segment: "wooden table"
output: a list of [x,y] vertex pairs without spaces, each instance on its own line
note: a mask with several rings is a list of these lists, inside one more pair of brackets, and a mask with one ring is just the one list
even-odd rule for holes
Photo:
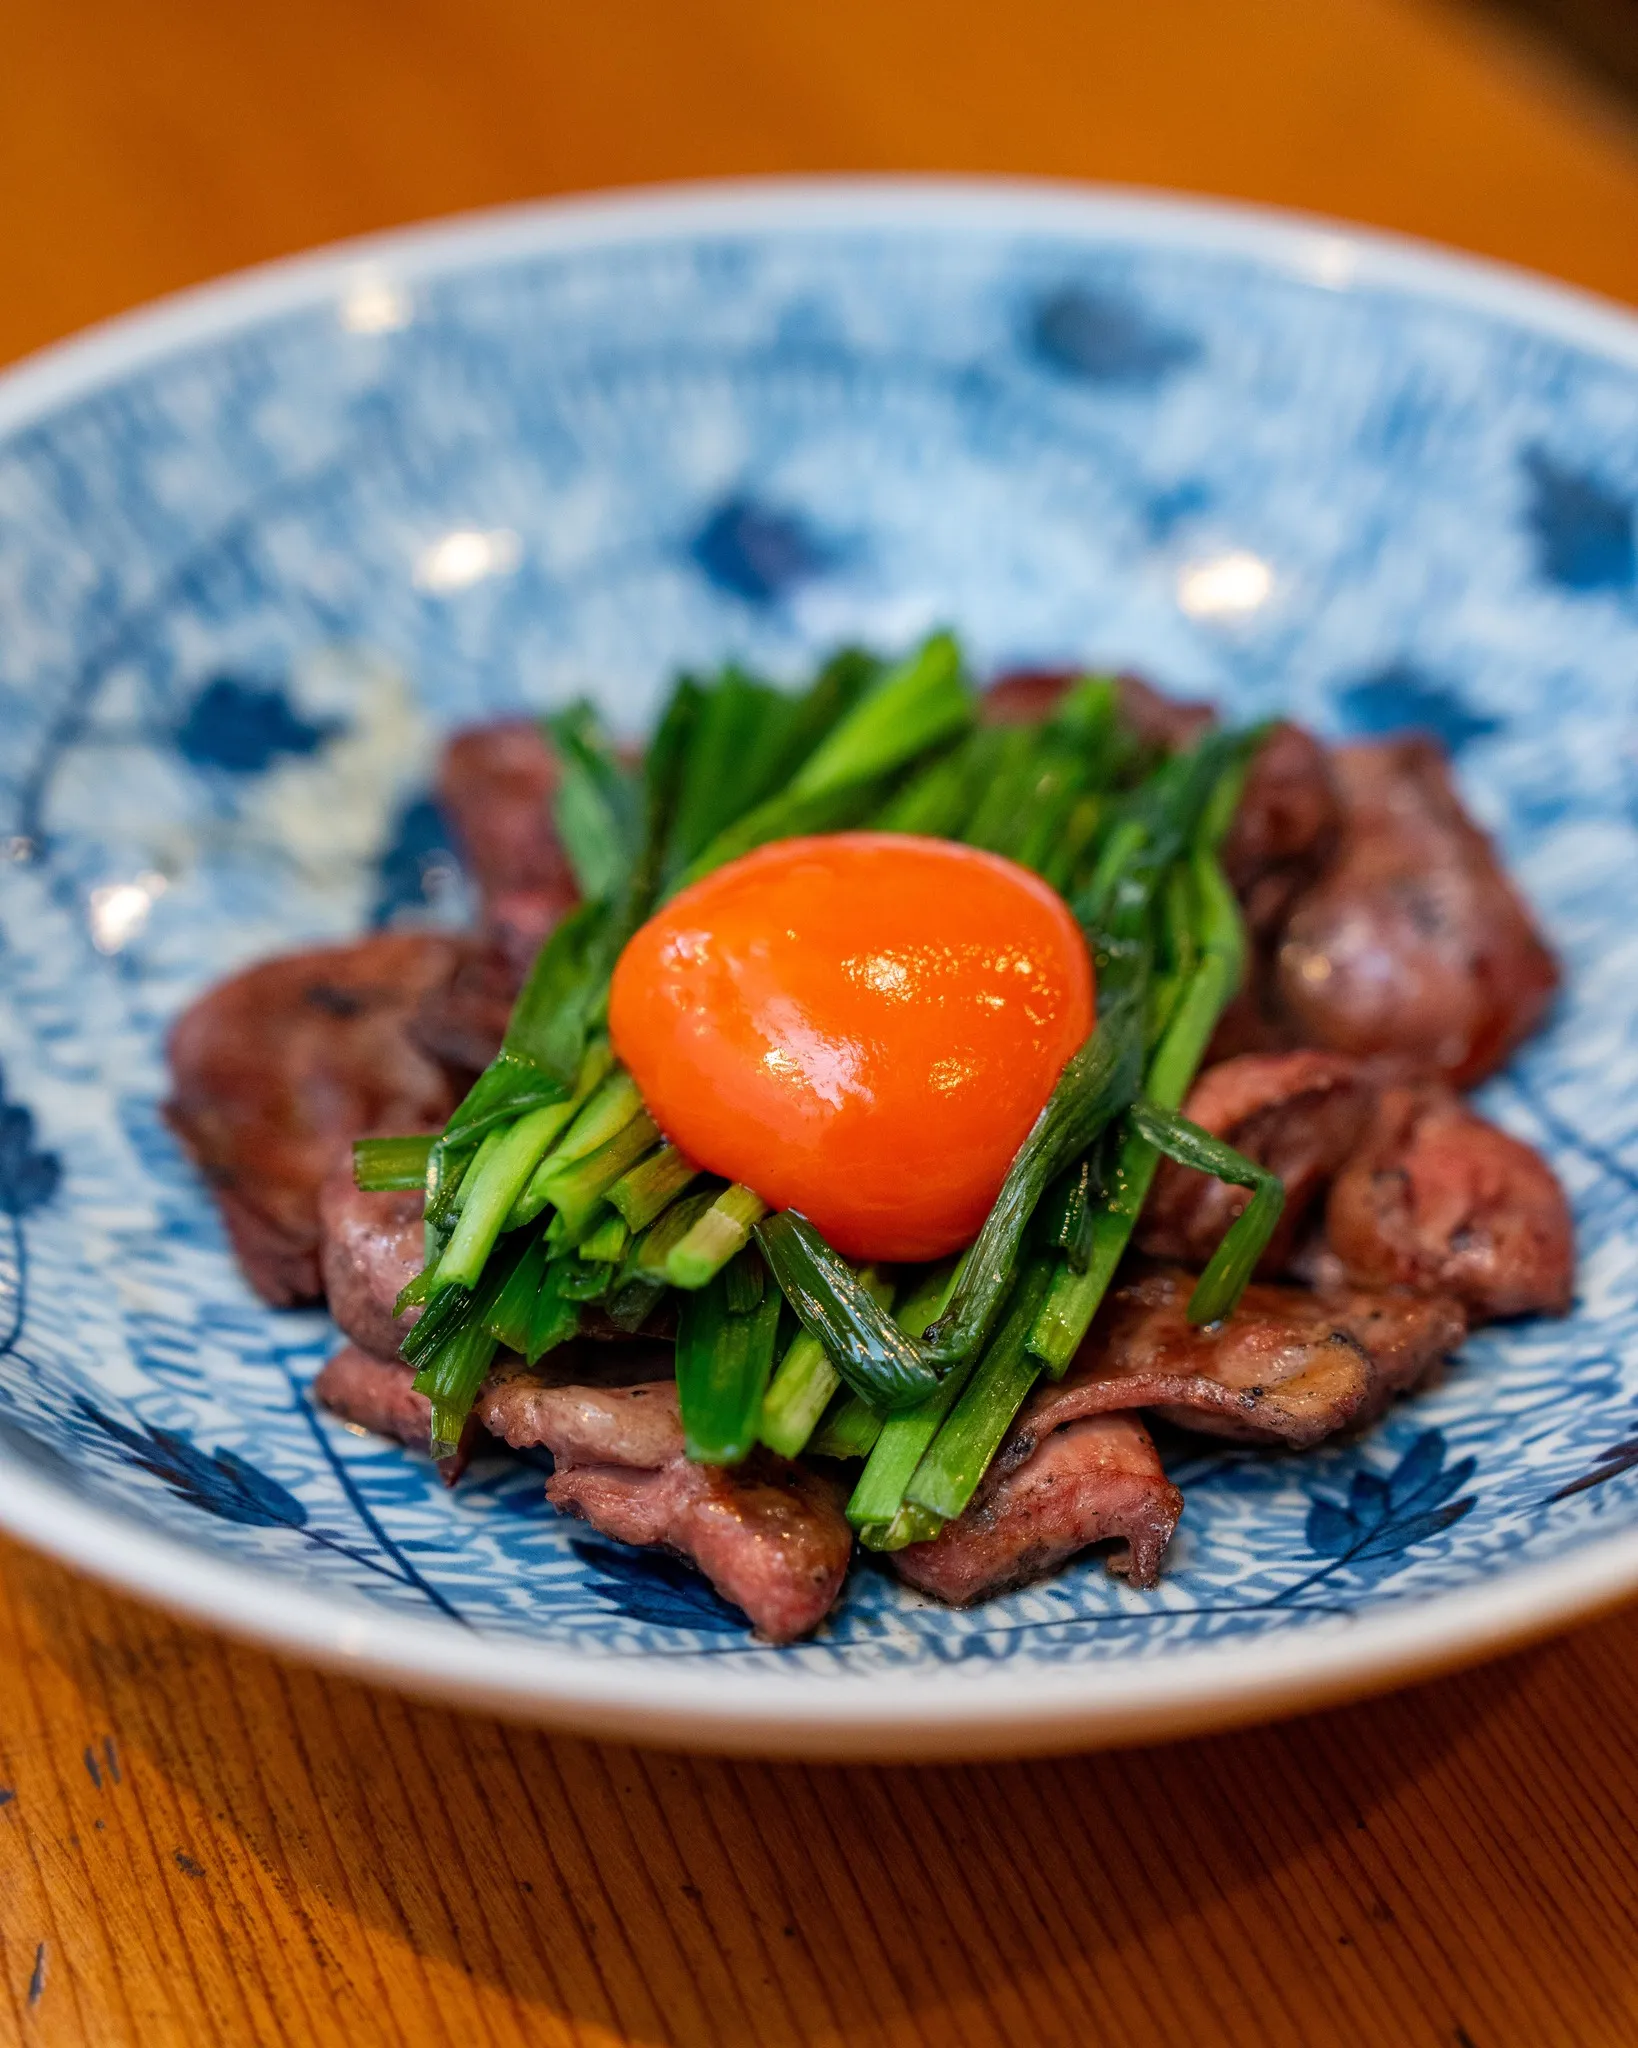
[[[1469,1676],[1280,1728],[1157,1751],[1054,1763],[912,1772],[732,1765],[597,1748],[418,1707],[226,1646],[0,1545],[0,2039],[52,2044],[724,2042],[1269,2044],[1629,2044],[1638,2038],[1638,1612]],[[1016,0],[981,10],[950,0],[606,0],[577,7],[538,0],[9,1],[0,65],[0,359],[166,288],[311,242],[424,214],[575,186],[731,171],[936,166],[1094,176],[1200,188],[1332,210],[1516,258],[1638,302],[1638,146],[1616,117],[1479,18],[1400,0]]]

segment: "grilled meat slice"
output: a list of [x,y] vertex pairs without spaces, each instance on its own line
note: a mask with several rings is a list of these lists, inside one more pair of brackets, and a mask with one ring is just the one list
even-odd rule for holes
[[321,1277],[331,1316],[342,1332],[358,1349],[383,1359],[396,1360],[401,1342],[421,1312],[412,1308],[402,1316],[394,1315],[394,1303],[400,1291],[422,1268],[424,1244],[422,1191],[368,1192],[355,1187],[350,1148],[344,1146],[319,1191]]
[[1194,1277],[1162,1267],[1114,1290],[1064,1382],[1041,1388],[1023,1410],[1015,1435],[1089,1415],[1143,1407],[1188,1430],[1245,1441],[1307,1447],[1356,1422],[1417,1381],[1462,1340],[1466,1321],[1452,1300],[1343,1291],[1325,1297],[1300,1288],[1252,1284],[1233,1316],[1204,1329],[1189,1325],[1186,1311]]
[[546,1387],[516,1372],[493,1379],[480,1396],[477,1412],[486,1427],[516,1447],[544,1443],[558,1467],[545,1490],[554,1506],[581,1516],[604,1534],[635,1545],[661,1544],[694,1562],[722,1596],[741,1608],[764,1637],[779,1643],[811,1633],[834,1604],[846,1574],[853,1538],[830,1479],[761,1451],[739,1468],[714,1468],[687,1461],[674,1381],[660,1381],[614,1389],[580,1386]]
[[422,1004],[414,1026],[416,1038],[435,1058],[465,1073],[479,1073],[498,1052],[514,1001],[543,941],[578,898],[574,878],[553,822],[552,801],[559,780],[555,757],[537,722],[527,718],[500,721],[455,733],[445,746],[437,783],[437,801],[481,901],[482,934]]
[[1241,903],[1254,943],[1278,932],[1296,896],[1318,878],[1335,849],[1341,822],[1341,802],[1330,758],[1318,740],[1299,726],[1283,720],[1275,725],[1251,762],[1238,808],[1222,849],[1223,868]]
[[464,1075],[477,1076],[499,1052],[511,1011],[530,963],[519,961],[519,931],[515,928],[502,932],[491,931],[456,957],[445,980],[426,994],[409,1025],[414,1041],[438,1062]]
[[[1184,1107],[1185,1115],[1250,1158],[1279,1174],[1285,1186],[1285,1208],[1258,1270],[1266,1276],[1283,1271],[1305,1219],[1358,1146],[1371,1115],[1375,1092],[1356,1062],[1343,1055],[1309,1050],[1269,1055],[1250,1054],[1220,1062],[1200,1075]],[[1148,1255],[1202,1268],[1250,1199],[1249,1192],[1169,1161],[1162,1162],[1139,1228],[1137,1244]]]
[[1089,1544],[1112,1539],[1124,1546],[1110,1557],[1109,1570],[1126,1575],[1134,1586],[1154,1585],[1163,1552],[1183,1508],[1183,1497],[1166,1479],[1149,1435],[1134,1415],[1117,1414],[1070,1420],[1053,1427],[1016,1425],[969,1507],[932,1540],[891,1553],[895,1569],[908,1583],[951,1604],[965,1605],[1012,1590],[1052,1572]]
[[391,933],[262,962],[216,985],[180,1016],[168,1039],[173,1092],[165,1116],[216,1192],[233,1244],[252,1286],[275,1307],[315,1300],[320,1294],[318,1197],[338,1143],[373,1129],[418,1130],[442,1125],[456,1102],[449,1077],[410,1037],[408,1023],[428,990],[444,981],[469,941],[436,933]]
[[551,803],[559,780],[556,759],[536,720],[520,717],[474,727],[454,734],[445,747],[437,779],[436,798],[466,867],[484,902],[486,924],[519,934],[524,969],[542,937],[577,898],[573,875],[553,823]]
[[1490,843],[1463,809],[1436,743],[1413,737],[1341,748],[1332,756],[1343,806],[1341,844],[1334,865],[1294,907],[1279,951],[1279,998],[1301,1042],[1353,1054],[1394,1058],[1467,1087],[1494,1071],[1541,1023],[1558,982],[1558,967]]
[[414,1369],[400,1360],[380,1358],[349,1343],[328,1361],[312,1384],[313,1398],[352,1426],[424,1451],[429,1439],[430,1401],[413,1389]]
[[1326,1211],[1326,1239],[1348,1278],[1363,1286],[1401,1286],[1456,1295],[1476,1321],[1537,1313],[1564,1314],[1570,1306],[1574,1271],[1573,1224],[1564,1192],[1551,1168],[1531,1147],[1478,1116],[1445,1087],[1399,1086],[1385,1090],[1367,1141],[1333,1185]]
[[[393,1439],[415,1450],[427,1451],[430,1431],[430,1402],[413,1388],[414,1369],[401,1361],[380,1359],[349,1344],[328,1361],[312,1384],[312,1398],[354,1428]],[[480,1432],[470,1420],[455,1455],[438,1461],[438,1469],[446,1484],[453,1486],[466,1467]]]

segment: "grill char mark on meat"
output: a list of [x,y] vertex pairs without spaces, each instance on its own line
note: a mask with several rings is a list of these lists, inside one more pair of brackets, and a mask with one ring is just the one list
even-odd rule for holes
[[1436,743],[1415,737],[1340,748],[1332,756],[1343,806],[1342,840],[1336,862],[1292,910],[1278,958],[1279,998],[1300,1041],[1364,1057],[1387,1056],[1442,1075],[1458,1086],[1469,1086],[1493,1072],[1541,1023],[1558,982],[1557,965],[1487,839],[1463,809]]
[[547,1388],[516,1374],[496,1377],[480,1395],[478,1413],[486,1427],[516,1447],[544,1443],[558,1466],[546,1489],[550,1502],[622,1542],[670,1548],[695,1564],[723,1597],[742,1609],[762,1635],[777,1643],[793,1640],[817,1628],[840,1592],[851,1554],[853,1536],[842,1513],[838,1491],[827,1477],[761,1451],[740,1467],[721,1469],[687,1461],[674,1381],[662,1381],[616,1389],[575,1386]]
[[1424,1292],[1440,1289],[1461,1299],[1475,1320],[1569,1311],[1575,1270],[1573,1225],[1566,1197],[1550,1166],[1532,1148],[1479,1117],[1446,1088],[1430,1085],[1394,1087],[1384,1091],[1369,1138],[1333,1186],[1325,1215],[1328,1245],[1348,1277],[1363,1286],[1405,1286]]
[[216,985],[181,1014],[168,1039],[173,1092],[164,1113],[217,1195],[235,1250],[253,1287],[275,1307],[311,1301],[320,1295],[318,1197],[338,1143],[377,1128],[412,1130],[442,1125],[456,1101],[448,1076],[410,1037],[408,1023],[428,990],[444,982],[470,942],[447,935],[394,933],[263,962]]
[[[1286,1198],[1282,1216],[1258,1269],[1264,1277],[1285,1270],[1303,1223],[1361,1141],[1374,1104],[1374,1090],[1354,1060],[1332,1053],[1303,1050],[1279,1054],[1250,1054],[1219,1062],[1200,1075],[1185,1105],[1184,1115],[1282,1177]],[[1151,1256],[1201,1268],[1250,1199],[1248,1192],[1167,1160],[1162,1162],[1138,1232],[1138,1247]]]
[[1068,1420],[1061,1426],[1033,1431],[1026,1446],[1014,1431],[968,1508],[934,1539],[891,1553],[896,1571],[910,1584],[951,1604],[965,1605],[1015,1589],[1052,1572],[1089,1544],[1112,1539],[1124,1546],[1109,1559],[1109,1570],[1126,1575],[1134,1586],[1153,1586],[1164,1550],[1183,1508],[1183,1497],[1166,1479],[1148,1433],[1133,1415],[1119,1414]]
[[1302,1288],[1252,1284],[1234,1315],[1203,1330],[1189,1324],[1186,1312],[1194,1277],[1161,1268],[1114,1290],[1064,1382],[1039,1389],[1021,1413],[1013,1438],[1017,1444],[1072,1419],[1142,1407],[1192,1431],[1244,1441],[1307,1447],[1350,1425],[1417,1382],[1460,1342],[1466,1326],[1459,1306],[1448,1298],[1372,1295],[1351,1290],[1322,1297]]

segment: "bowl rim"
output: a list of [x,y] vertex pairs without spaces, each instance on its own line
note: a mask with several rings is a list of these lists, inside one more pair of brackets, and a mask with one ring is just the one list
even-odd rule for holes
[[[0,1530],[110,1585],[246,1641],[358,1677],[475,1708],[604,1737],[759,1755],[913,1760],[1038,1752],[1165,1739],[1334,1704],[1509,1651],[1638,1595],[1638,1529],[1592,1538],[1564,1556],[1350,1619],[1315,1621],[1285,1635],[1161,1652],[1150,1659],[1044,1668],[1001,1665],[985,1672],[828,1674],[777,1668],[723,1677],[670,1660],[600,1655],[467,1630],[310,1591],[259,1565],[235,1563],[81,1499],[0,1449]],[[1011,232],[1241,256],[1325,289],[1391,291],[1497,317],[1638,370],[1638,318],[1608,299],[1503,263],[1309,213],[1145,190],[1018,178],[869,175],[705,181],[522,203],[341,242],[182,291],[45,348],[0,374],[0,436],[6,436],[138,369],[270,320],[336,303],[363,284],[444,279],[471,268],[585,248],[693,238],[709,232]]]

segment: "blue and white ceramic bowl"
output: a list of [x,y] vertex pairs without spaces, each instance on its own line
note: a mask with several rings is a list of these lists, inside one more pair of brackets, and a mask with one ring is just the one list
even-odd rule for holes
[[[1638,843],[1638,321],[1537,281],[1313,222],[1131,197],[959,184],[764,185],[538,208],[349,248],[198,293],[47,355],[0,387],[0,1525],[125,1587],[275,1646],[409,1686],[599,1732],[767,1751],[924,1755],[1140,1739],[1336,1698],[1499,1649],[1638,1588],[1638,941],[1631,904]],[[1487,1111],[1549,1153],[1574,1197],[1582,1255],[1574,1317],[1483,1333],[1445,1380],[1358,1441],[1295,1457],[1203,1445],[1176,1469],[1189,1505],[1159,1590],[1134,1594],[1093,1562],[972,1613],[939,1609],[864,1566],[816,1641],[773,1650],[679,1565],[615,1547],[546,1508],[537,1469],[494,1459],[450,1497],[423,1459],[347,1432],[307,1398],[332,1335],[323,1316],[264,1310],[237,1273],[209,1200],[160,1120],[165,1025],[206,983],[257,955],[396,919],[460,915],[461,884],[424,791],[437,737],[453,724],[590,690],[636,731],[674,668],[730,656],[791,676],[843,636],[895,646],[948,620],[982,664],[1107,661],[1255,714],[1282,707],[1334,734],[1432,725],[1567,958],[1569,987],[1552,1026],[1485,1095]]]

